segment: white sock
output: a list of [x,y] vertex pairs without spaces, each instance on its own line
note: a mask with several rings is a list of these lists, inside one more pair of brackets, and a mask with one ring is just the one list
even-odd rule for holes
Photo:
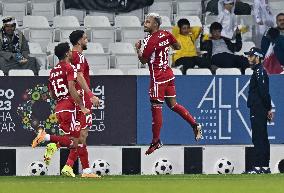
[[46,134],[44,140],[46,141],[50,141],[50,135],[48,134]]
[[86,174],[91,174],[92,172],[91,168],[85,168],[84,170],[83,168],[83,173]]

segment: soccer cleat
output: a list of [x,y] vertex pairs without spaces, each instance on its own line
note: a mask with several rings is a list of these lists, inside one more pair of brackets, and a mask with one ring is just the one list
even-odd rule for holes
[[195,140],[197,141],[201,139],[202,137],[202,129],[200,128],[202,128],[200,124],[198,123],[193,126],[193,131],[195,136]]
[[52,157],[54,154],[58,149],[56,144],[54,143],[49,143],[46,147],[44,157],[44,163],[45,161],[46,165],[49,165]]
[[67,165],[65,165],[61,171],[61,174],[68,177],[75,177],[75,175],[73,171],[72,167],[71,167]]
[[44,140],[46,133],[43,129],[40,129],[38,132],[38,133],[37,137],[33,140],[32,144],[32,148],[34,148],[43,141],[44,141]]
[[83,178],[100,178],[102,177],[98,175],[93,173],[84,173],[80,176]]
[[151,143],[149,148],[148,149],[145,153],[145,155],[149,155],[155,151],[157,149],[161,148],[163,145],[161,141],[159,140],[161,139],[157,140],[157,142],[153,143]]

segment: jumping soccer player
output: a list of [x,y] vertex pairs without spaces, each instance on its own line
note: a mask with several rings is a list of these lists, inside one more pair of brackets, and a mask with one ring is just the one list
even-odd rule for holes
[[147,37],[143,40],[144,46],[143,52],[140,50],[141,46],[141,41],[138,41],[135,45],[139,59],[142,64],[148,63],[150,74],[151,79],[149,92],[151,105],[152,115],[152,128],[153,138],[149,148],[145,153],[146,155],[150,154],[161,147],[162,143],[160,139],[160,132],[162,125],[162,108],[164,100],[165,99],[167,106],[172,110],[177,113],[185,120],[190,124],[193,129],[196,141],[202,138],[201,125],[197,123],[187,110],[181,105],[176,102],[176,95],[174,79],[175,78],[172,70],[169,65],[168,60],[169,62],[168,56],[169,48],[171,47],[176,50],[180,50],[180,45],[169,31],[161,30],[159,28],[161,24],[161,18],[158,14],[154,13],[149,13],[146,18],[144,22],[144,31],[149,33]]

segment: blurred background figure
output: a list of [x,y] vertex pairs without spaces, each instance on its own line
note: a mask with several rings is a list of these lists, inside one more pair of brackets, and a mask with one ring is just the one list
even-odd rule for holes
[[187,69],[196,67],[197,65],[199,68],[206,67],[210,67],[208,66],[204,66],[203,62],[201,57],[199,57],[195,43],[201,32],[202,28],[198,26],[191,26],[189,21],[187,19],[183,18],[177,22],[177,26],[174,26],[172,31],[174,36],[181,46],[181,50],[175,50],[173,56],[174,67],[175,66],[182,66],[182,72],[185,76]]
[[234,30],[237,26],[236,20],[236,16],[234,12],[235,8],[235,0],[219,0],[218,5],[218,21],[223,27],[222,34],[221,34],[222,36],[227,38],[232,39],[234,34]]
[[256,30],[255,43],[257,47],[260,47],[261,45],[261,40],[264,33],[269,27],[273,27],[274,25],[274,21],[273,16],[271,12],[271,10],[269,6],[268,0],[254,0],[254,14],[256,22],[256,26],[255,24]]
[[3,26],[1,30],[0,39],[0,70],[1,70],[7,75],[9,70],[12,69],[30,69],[35,73],[33,74],[37,75],[40,68],[40,66],[37,61],[35,57],[29,57],[30,52],[29,51],[28,41],[26,39],[21,31],[16,29],[16,21],[14,17],[7,17],[2,20],[3,22]]

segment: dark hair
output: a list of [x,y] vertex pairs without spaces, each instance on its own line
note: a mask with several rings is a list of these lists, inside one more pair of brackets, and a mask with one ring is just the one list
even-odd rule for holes
[[86,33],[82,30],[76,30],[72,32],[69,37],[70,41],[71,42],[73,46],[77,44],[79,40],[83,37],[83,34]]
[[189,23],[188,19],[183,18],[179,20],[178,20],[177,24],[179,28],[180,28],[185,25],[189,25],[190,27],[190,21]]
[[284,16],[284,13],[279,13],[280,14],[277,14],[276,18],[277,20],[279,16]]
[[217,22],[213,22],[210,26],[210,32],[211,34],[213,30],[222,30],[223,28],[221,24]]
[[60,43],[55,47],[54,52],[56,56],[57,56],[59,60],[63,60],[66,56],[66,53],[68,53],[70,49],[69,43],[67,42],[63,42],[65,43]]

